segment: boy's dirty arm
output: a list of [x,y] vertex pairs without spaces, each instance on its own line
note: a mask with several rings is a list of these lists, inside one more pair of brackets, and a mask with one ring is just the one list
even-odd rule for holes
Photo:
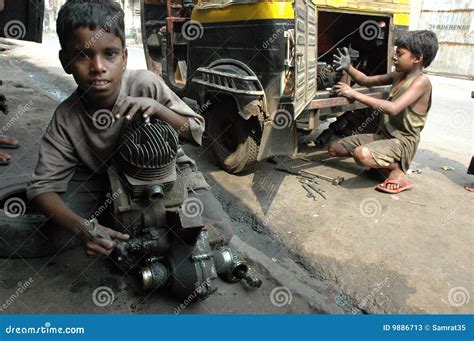
[[[113,239],[128,240],[129,236],[108,228],[100,226],[101,236],[91,234],[90,229],[92,225],[85,219],[78,215],[67,206],[58,194],[54,192],[40,194],[32,200],[32,204],[43,212],[46,216],[51,218],[55,223],[71,232],[83,241],[85,251],[87,255],[109,255],[118,244]],[[101,237],[106,234],[110,239],[106,239]]]
[[371,97],[361,93],[344,83],[340,82],[334,86],[334,88],[339,96],[343,96],[349,99],[356,100],[372,108],[389,115],[396,115],[406,108],[414,104],[429,90],[430,84],[427,77],[420,77],[413,81],[413,82],[406,92],[401,95],[394,102]]

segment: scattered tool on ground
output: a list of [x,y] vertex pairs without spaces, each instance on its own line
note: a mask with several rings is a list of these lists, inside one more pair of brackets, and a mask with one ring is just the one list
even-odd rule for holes
[[332,183],[332,184],[336,186],[342,184],[344,181],[344,177],[338,176],[337,176],[334,178],[324,175],[311,172],[305,170],[301,170],[300,172],[308,174],[318,178],[321,179],[325,180]]
[[314,193],[309,186],[303,183],[302,186],[307,192],[307,195],[305,195],[309,198],[311,198],[315,201],[316,201],[316,197]]
[[304,186],[308,186],[313,192],[318,194],[326,200],[327,200],[327,198],[323,190],[315,186],[318,184],[318,183],[308,179],[302,178],[300,178],[299,181],[302,185],[304,188]]

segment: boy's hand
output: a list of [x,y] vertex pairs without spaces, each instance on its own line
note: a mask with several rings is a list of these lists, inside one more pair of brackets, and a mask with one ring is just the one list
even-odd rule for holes
[[333,88],[333,89],[337,94],[339,96],[345,97],[350,100],[352,100],[354,99],[354,95],[353,95],[355,90],[351,88],[348,84],[342,82],[338,82]]
[[120,241],[126,241],[130,238],[128,234],[123,234],[119,232],[101,225],[95,220],[92,220],[89,226],[89,230],[86,234],[83,245],[85,252],[88,256],[93,256],[104,255],[109,256],[114,249]]
[[334,58],[333,63],[334,63],[336,67],[336,71],[343,70],[348,71],[351,65],[351,57],[350,57],[348,49],[345,47],[343,48],[344,54],[338,47],[337,51],[339,55],[334,55]]
[[123,99],[122,102],[117,104],[117,110],[115,116],[118,120],[119,119],[124,116],[127,120],[131,120],[136,113],[141,113],[145,119],[148,117],[153,115],[159,111],[161,105],[155,100],[151,98],[145,97],[132,97],[128,96]]

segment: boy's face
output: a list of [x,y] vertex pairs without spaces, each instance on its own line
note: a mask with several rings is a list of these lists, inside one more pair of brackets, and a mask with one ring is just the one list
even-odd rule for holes
[[416,56],[407,49],[405,48],[397,47],[393,58],[394,62],[395,70],[398,72],[409,72],[413,70],[417,67],[419,67],[422,61],[422,57]]
[[91,30],[85,26],[75,29],[65,51],[60,51],[60,57],[63,67],[68,74],[72,74],[80,90],[82,90],[86,99],[94,106],[103,107],[112,107],[119,94],[122,76],[126,68],[128,54],[126,49],[122,45],[120,38],[99,28],[95,30]]

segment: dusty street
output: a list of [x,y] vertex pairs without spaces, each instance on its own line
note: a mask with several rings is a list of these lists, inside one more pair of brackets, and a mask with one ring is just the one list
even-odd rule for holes
[[[416,183],[414,190],[396,195],[388,195],[374,191],[373,187],[380,181],[369,176],[349,159],[330,158],[326,151],[302,145],[300,149],[311,161],[280,159],[284,164],[332,176],[344,176],[346,180],[340,187],[321,181],[321,186],[326,192],[328,200],[311,201],[295,177],[274,170],[275,165],[268,162],[257,163],[249,172],[238,176],[228,174],[216,167],[208,142],[202,148],[186,145],[185,150],[197,160],[215,194],[235,224],[236,237],[232,243],[248,259],[264,281],[262,289],[250,290],[242,284],[229,285],[220,282],[219,292],[204,302],[187,307],[184,313],[474,313],[474,302],[469,297],[474,292],[473,249],[474,236],[472,214],[474,194],[464,190],[463,185],[474,181],[474,177],[466,174],[467,166],[474,152],[473,137],[474,128],[471,93],[474,89],[473,81],[430,76],[433,86],[433,106],[411,169],[419,171],[407,175]],[[0,305],[14,293],[18,285],[31,277],[33,281],[28,290],[8,306],[8,313],[113,312],[173,312],[179,303],[160,294],[148,296],[139,293],[133,280],[111,271],[104,260],[86,258],[80,248],[51,258],[27,259],[0,259]],[[36,162],[38,141],[58,102],[68,96],[75,88],[73,80],[62,71],[57,55],[59,45],[53,37],[46,36],[43,44],[23,43],[8,51],[0,52],[0,77],[4,83],[0,89],[7,97],[10,113],[0,120],[4,135],[17,137],[22,148],[11,151],[12,159],[10,166],[0,168],[0,188],[30,175]],[[93,290],[101,286],[111,286],[115,295],[114,303],[103,308],[93,304],[91,297]],[[145,68],[144,59],[140,47],[130,47],[128,67],[134,69]],[[278,287],[288,288],[292,300],[281,306],[271,301],[272,291]]]

